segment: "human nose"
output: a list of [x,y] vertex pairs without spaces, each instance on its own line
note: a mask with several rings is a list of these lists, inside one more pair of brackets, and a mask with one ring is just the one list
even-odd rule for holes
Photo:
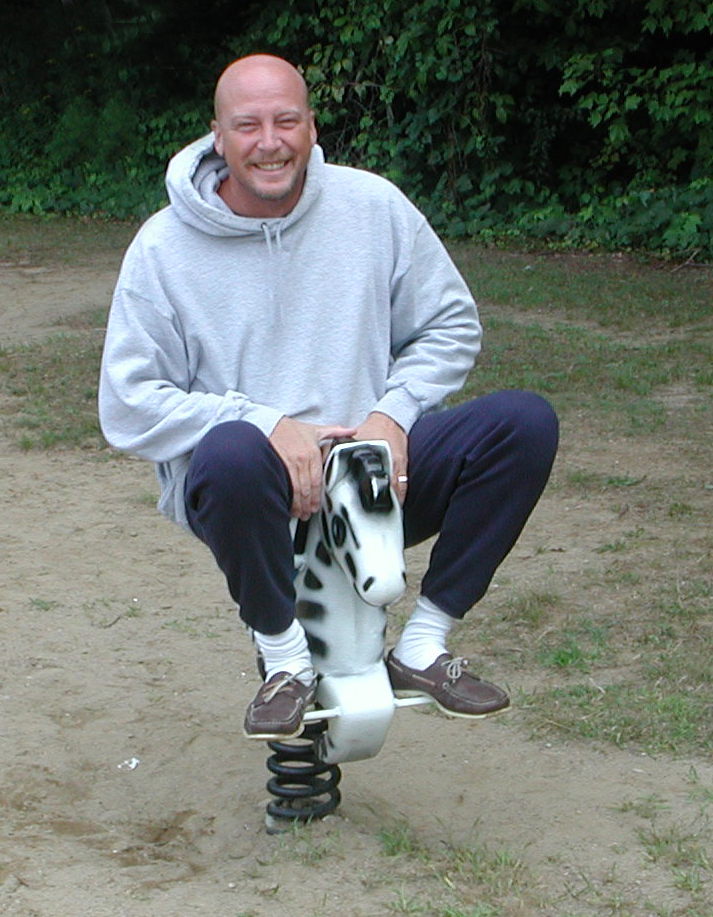
[[261,125],[260,134],[258,140],[258,145],[260,149],[265,151],[274,150],[279,147],[280,141],[277,130],[273,124],[269,123],[265,123]]

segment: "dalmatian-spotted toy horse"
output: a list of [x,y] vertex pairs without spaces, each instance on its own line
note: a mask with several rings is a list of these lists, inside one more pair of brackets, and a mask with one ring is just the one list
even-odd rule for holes
[[374,757],[382,747],[396,706],[427,701],[427,697],[395,700],[383,659],[387,607],[405,592],[405,574],[402,518],[399,503],[390,485],[391,454],[385,441],[336,443],[325,462],[322,507],[305,525],[298,527],[295,540],[297,615],[304,627],[319,680],[316,702],[319,709],[306,713],[305,721],[327,719],[328,727],[320,742],[319,757],[329,764]]

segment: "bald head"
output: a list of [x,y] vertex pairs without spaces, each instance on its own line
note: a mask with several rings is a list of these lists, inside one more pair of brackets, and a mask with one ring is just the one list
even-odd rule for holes
[[227,163],[228,175],[219,188],[219,194],[234,212],[248,217],[277,217],[286,215],[295,205],[302,191],[312,148],[317,138],[313,115],[309,108],[306,84],[299,72],[284,59],[260,54],[242,58],[229,65],[218,80],[215,95],[215,117],[212,123],[215,150]]
[[282,93],[292,96],[297,104],[307,112],[309,108],[307,85],[299,72],[285,60],[276,56],[264,54],[254,54],[236,60],[225,69],[217,82],[214,100],[215,117],[219,122],[227,107],[243,98],[249,97],[257,93]]

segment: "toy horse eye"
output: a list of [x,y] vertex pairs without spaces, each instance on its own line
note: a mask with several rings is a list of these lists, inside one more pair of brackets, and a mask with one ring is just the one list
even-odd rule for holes
[[331,522],[331,533],[335,546],[340,547],[344,544],[346,537],[346,524],[341,516],[333,516]]

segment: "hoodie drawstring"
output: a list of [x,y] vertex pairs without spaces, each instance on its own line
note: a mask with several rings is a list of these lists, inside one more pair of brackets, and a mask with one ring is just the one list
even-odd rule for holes
[[[269,281],[270,301],[274,304],[275,296],[275,289],[278,279],[278,273],[275,262],[275,250],[273,247],[273,238],[270,231],[270,224],[263,222],[261,228],[264,236],[268,251],[269,269]],[[274,239],[278,257],[282,253],[281,232],[281,224],[277,223],[274,227]],[[280,318],[282,318],[282,304],[280,300],[279,305],[280,311]]]

